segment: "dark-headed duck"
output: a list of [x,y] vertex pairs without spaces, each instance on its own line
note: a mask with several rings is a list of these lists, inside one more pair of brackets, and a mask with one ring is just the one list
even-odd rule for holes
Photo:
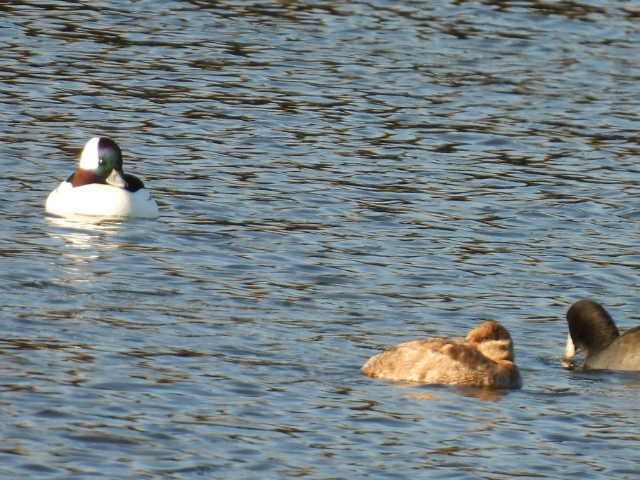
[[70,177],[50,193],[46,201],[45,209],[49,213],[60,216],[88,215],[112,217],[138,217],[153,218],[158,216],[158,206],[141,180],[134,176],[123,172],[122,154],[119,146],[111,139],[104,137],[94,137],[87,142],[82,151],[77,169]]
[[567,366],[572,365],[572,360],[576,354],[576,349],[582,350],[584,355],[583,369],[616,370],[640,370],[640,327],[635,327],[620,335],[618,329],[610,315],[599,303],[588,299],[576,302],[569,309],[566,315],[569,331],[564,357],[567,362]]

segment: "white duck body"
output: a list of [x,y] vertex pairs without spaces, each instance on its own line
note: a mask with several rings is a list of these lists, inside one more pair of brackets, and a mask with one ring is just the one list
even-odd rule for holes
[[96,183],[75,187],[70,182],[64,181],[50,193],[46,201],[45,209],[47,213],[59,216],[87,215],[92,216],[119,217],[154,218],[158,216],[158,207],[149,190],[143,188],[134,192],[107,184],[100,184]]

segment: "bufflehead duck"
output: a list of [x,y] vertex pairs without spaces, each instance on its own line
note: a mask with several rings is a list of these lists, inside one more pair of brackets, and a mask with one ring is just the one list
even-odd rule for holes
[[123,173],[122,153],[119,146],[111,139],[104,137],[94,137],[87,142],[82,151],[78,167],[74,173],[49,194],[45,206],[46,212],[60,216],[88,215],[95,216],[154,218],[158,216],[158,206],[140,179],[132,175]]
[[576,349],[581,349],[584,354],[583,369],[606,370],[640,370],[640,326],[627,330],[622,336],[608,312],[598,303],[589,299],[578,301],[571,306],[566,314],[569,330],[564,359],[568,368],[573,367],[572,361],[576,354]]
[[363,373],[368,376],[381,379],[429,384],[441,384],[498,388],[521,388],[521,379],[518,368],[515,364],[512,340],[506,328],[496,321],[487,321],[470,331],[465,339],[441,338],[423,339],[402,343],[369,359],[362,368]]

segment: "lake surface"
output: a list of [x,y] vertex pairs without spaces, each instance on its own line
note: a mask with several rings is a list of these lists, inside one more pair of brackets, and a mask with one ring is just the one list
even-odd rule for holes
[[[602,301],[623,329],[639,323],[638,275],[640,112],[640,9],[625,1],[419,1],[280,2],[13,2],[0,6],[0,114],[2,303],[0,351],[0,477],[10,479],[174,479],[545,478],[636,479],[640,457],[640,375],[567,371],[560,365],[567,331],[564,314],[573,301],[587,296]],[[452,387],[400,385],[363,377],[358,369],[371,355],[402,341],[429,336],[460,336],[484,319],[499,319],[512,333],[525,386],[519,391],[497,392]],[[156,221],[80,222],[46,216],[43,205],[48,192],[71,173],[81,145],[95,134],[113,137],[125,151],[125,170],[142,177],[161,207]]]

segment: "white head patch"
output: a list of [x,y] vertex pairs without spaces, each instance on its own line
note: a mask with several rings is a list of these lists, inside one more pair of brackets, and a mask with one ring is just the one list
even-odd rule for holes
[[99,145],[100,137],[93,137],[86,143],[83,149],[80,157],[79,166],[81,169],[88,170],[96,170],[99,166]]

